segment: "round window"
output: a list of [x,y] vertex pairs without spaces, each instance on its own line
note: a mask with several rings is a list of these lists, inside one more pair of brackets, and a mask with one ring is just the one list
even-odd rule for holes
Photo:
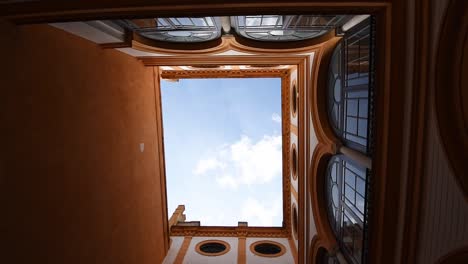
[[298,215],[297,208],[295,203],[293,203],[292,213],[293,223],[292,222],[293,228],[293,233],[295,238],[298,239]]
[[294,79],[293,83],[291,99],[291,108],[293,117],[295,117],[297,112],[298,100],[298,92],[296,82]]
[[222,255],[228,252],[230,248],[229,244],[223,241],[219,240],[206,240],[208,241],[203,241],[197,244],[195,248],[198,253],[202,255],[209,256],[217,256]]
[[273,241],[258,241],[250,245],[250,250],[256,255],[264,257],[277,257],[282,255],[286,252],[286,248],[281,244]]
[[292,176],[294,180],[297,180],[297,166],[298,166],[297,151],[296,146],[293,142],[291,152],[291,164]]

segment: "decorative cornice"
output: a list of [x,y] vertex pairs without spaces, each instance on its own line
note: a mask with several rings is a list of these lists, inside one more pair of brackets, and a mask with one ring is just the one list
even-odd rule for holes
[[283,145],[283,214],[284,224],[289,237],[291,230],[291,205],[291,194],[290,196],[291,180],[290,176],[291,174],[291,151],[290,147],[291,141],[290,127],[291,121],[291,116],[289,111],[291,102],[290,93],[291,86],[290,73],[286,77],[282,78],[282,95],[284,99],[282,103],[282,111]]
[[283,227],[229,227],[221,226],[217,227],[207,226],[190,227],[178,226],[173,226],[171,229],[171,236],[180,236],[203,237],[264,237],[285,238],[289,236],[288,231]]
[[244,69],[236,70],[214,69],[205,69],[203,70],[192,70],[188,71],[184,70],[163,70],[161,73],[161,78],[166,79],[177,79],[200,78],[253,78],[280,77],[282,78],[287,76],[290,70],[284,69]]
[[[290,175],[291,171],[290,160],[290,145],[291,129],[290,131],[291,116],[289,111],[290,107],[290,69],[257,69],[235,70],[206,69],[202,70],[178,71],[171,70],[161,71],[161,78],[175,79],[186,78],[210,78],[233,77],[281,77],[281,90],[282,98],[281,102],[282,112],[283,175],[282,179],[283,187],[283,227],[245,227],[245,226],[231,227],[186,226],[172,226],[170,233],[171,236],[201,236],[224,237],[290,237],[291,233],[291,196],[290,192],[291,188]],[[222,65],[222,60],[217,62]]]
[[[199,43],[176,43],[175,45],[171,43],[156,41],[143,37],[137,34],[133,34],[132,48],[142,51],[168,55],[183,55],[187,56],[194,55],[213,55],[223,53],[229,51],[234,51],[244,53],[247,55],[261,55],[290,54],[288,55],[313,52],[313,51],[322,46],[322,44],[335,35],[333,30],[332,34],[326,34],[326,38],[322,38],[317,41],[312,42],[308,45],[300,46],[296,46],[297,43],[290,43],[289,45],[281,42],[282,48],[275,48],[275,44],[266,45],[253,41],[242,41],[242,43],[238,42],[239,37],[235,37],[231,35],[226,35],[218,39],[205,44]],[[196,49],[191,48],[196,45]]]

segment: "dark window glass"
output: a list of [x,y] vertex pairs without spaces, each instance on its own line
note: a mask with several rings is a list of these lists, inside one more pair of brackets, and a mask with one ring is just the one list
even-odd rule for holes
[[371,27],[370,20],[366,20],[345,34],[343,40],[338,44],[333,53],[329,69],[328,94],[328,110],[330,121],[335,132],[340,139],[349,147],[365,153],[369,153],[369,140],[370,136],[369,115],[369,95],[372,88],[372,80],[370,79],[371,63]]
[[226,246],[223,244],[215,242],[211,242],[200,245],[200,249],[201,251],[207,253],[218,253],[222,252],[226,250]]
[[278,246],[274,244],[268,243],[263,243],[256,245],[254,248],[255,251],[261,254],[269,255],[273,255],[277,254],[281,252],[281,248]]
[[336,155],[331,158],[328,166],[326,184],[326,190],[328,205],[328,210],[329,220],[343,253],[350,259],[351,263],[362,263],[364,244],[364,235],[366,223],[367,197],[366,187],[368,180],[368,170],[362,167],[343,155]]

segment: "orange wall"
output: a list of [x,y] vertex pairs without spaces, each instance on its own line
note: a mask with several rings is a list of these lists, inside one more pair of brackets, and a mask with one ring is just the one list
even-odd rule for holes
[[[0,72],[0,121],[1,125],[0,194],[1,203],[0,238],[2,244],[0,263],[161,263],[165,254],[163,247],[163,203],[161,199],[155,138],[156,132],[153,69],[145,67],[136,59],[114,50],[104,50],[92,43],[46,25],[16,27],[0,22],[0,53],[2,58]],[[140,152],[139,143],[145,143],[144,152]]]

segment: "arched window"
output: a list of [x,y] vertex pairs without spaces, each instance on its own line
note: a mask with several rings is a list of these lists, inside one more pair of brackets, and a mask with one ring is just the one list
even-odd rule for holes
[[339,260],[337,259],[336,255],[332,255],[328,253],[326,249],[322,248],[321,247],[318,251],[315,262],[313,263],[322,264],[340,264]]
[[368,21],[362,26],[357,26],[349,31],[335,49],[329,67],[328,96],[328,111],[330,120],[333,128],[337,136],[342,139],[346,146],[364,153],[369,153],[369,140],[371,131],[369,121],[369,113],[371,113],[369,99],[373,84],[373,81],[370,74],[372,70],[370,66],[372,62],[371,35],[370,24]]
[[344,155],[340,154],[332,157],[327,167],[326,192],[327,195],[329,220],[344,255],[353,263],[362,263],[363,253],[365,247],[364,240],[366,227],[367,205],[367,188],[369,171]]
[[119,20],[115,22],[127,29],[136,32],[141,35],[148,38],[160,41],[177,42],[203,42],[215,39],[221,37],[221,24],[218,17],[200,17],[196,18],[182,17],[178,18],[161,18],[139,19],[135,19]]
[[285,16],[279,15],[252,15],[250,16],[243,16],[231,17],[231,23],[238,35],[251,39],[262,41],[296,41],[314,38],[325,34],[336,27],[344,24],[350,18],[347,16],[323,15],[322,16],[312,15]]
[[332,127],[337,135],[341,135],[343,130],[342,124],[343,126],[342,118],[343,120],[342,101],[342,82],[343,78],[342,69],[342,46],[340,42],[334,50],[331,60],[331,63],[329,68],[328,87],[328,112]]
[[[334,232],[342,254],[350,263],[360,264],[365,263],[367,248],[367,229],[369,185],[372,163],[372,133],[373,85],[373,31],[374,19],[371,17],[355,26],[345,33],[342,39],[333,52],[329,66],[328,83],[328,112],[330,123],[334,131],[345,147],[339,150],[340,154],[334,155],[330,160],[327,168],[325,184],[327,203],[327,208],[330,225]],[[358,151],[351,151],[344,149],[351,148]]]

